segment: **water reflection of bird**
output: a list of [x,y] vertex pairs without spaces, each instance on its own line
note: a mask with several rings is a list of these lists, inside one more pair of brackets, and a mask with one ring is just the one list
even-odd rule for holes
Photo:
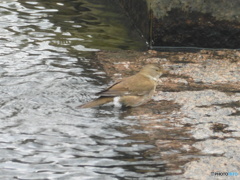
[[163,74],[163,70],[161,68],[151,64],[144,66],[138,73],[132,76],[123,79],[115,83],[109,87],[102,91],[96,94],[100,96],[100,97],[92,101],[82,105],[78,106],[78,108],[90,108],[101,105],[111,102],[113,102],[115,106],[119,106],[119,107],[123,106],[128,107],[134,107],[139,106],[149,101],[152,97],[155,91],[157,85],[157,81],[159,77]]

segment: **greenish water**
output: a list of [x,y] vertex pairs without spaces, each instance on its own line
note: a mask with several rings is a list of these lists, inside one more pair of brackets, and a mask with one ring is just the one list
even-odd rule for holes
[[[54,33],[55,37],[51,43],[55,46],[61,46],[69,48],[70,53],[74,54],[78,54],[79,51],[94,51],[99,49],[104,50],[128,49],[141,50],[146,49],[146,45],[145,40],[141,38],[139,33],[136,30],[132,23],[128,18],[123,10],[119,7],[118,1],[102,0],[54,0],[50,1],[39,1],[35,2],[25,1],[20,3],[25,7],[38,9],[47,8],[46,13],[42,18],[49,20],[49,22],[55,24],[51,27],[48,27],[37,29],[45,33]],[[31,16],[35,16],[34,12]]]

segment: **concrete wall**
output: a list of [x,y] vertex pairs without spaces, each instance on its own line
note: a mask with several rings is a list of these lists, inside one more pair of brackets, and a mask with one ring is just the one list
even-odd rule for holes
[[216,48],[240,48],[240,0],[119,0],[122,5],[136,24],[136,25],[142,32],[147,39],[152,42],[152,46],[159,46],[184,47],[188,46],[193,47]]

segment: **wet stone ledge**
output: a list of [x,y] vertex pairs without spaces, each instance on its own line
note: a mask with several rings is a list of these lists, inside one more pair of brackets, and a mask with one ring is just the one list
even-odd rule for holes
[[159,52],[150,50],[147,52],[125,51],[106,52],[108,51],[97,52],[97,57],[109,77],[111,81],[134,74],[145,64],[154,63],[165,68],[164,69],[168,71],[160,78],[156,93],[152,101],[145,105],[135,108],[127,109],[123,114],[124,118],[138,118],[142,128],[148,132],[148,136],[155,144],[157,148],[154,153],[159,155],[160,159],[166,164],[166,176],[171,176],[171,179],[188,178],[193,179],[199,179],[198,177],[205,179],[211,177],[211,172],[221,171],[222,172],[239,172],[240,162],[240,126],[239,122],[240,118],[240,51],[234,50],[225,50],[213,51],[203,50],[196,52]]
[[220,0],[216,1],[208,0],[170,0],[172,1],[164,0],[119,0],[121,4],[139,29],[153,47],[160,46],[191,47],[214,48],[229,48],[236,49],[240,48],[240,40],[239,42],[240,34],[240,2],[237,0],[227,1],[229,0]]

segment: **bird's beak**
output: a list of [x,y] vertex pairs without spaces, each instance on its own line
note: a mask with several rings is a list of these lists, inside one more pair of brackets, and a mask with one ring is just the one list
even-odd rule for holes
[[162,70],[162,75],[170,74],[169,73],[169,71],[167,70]]

